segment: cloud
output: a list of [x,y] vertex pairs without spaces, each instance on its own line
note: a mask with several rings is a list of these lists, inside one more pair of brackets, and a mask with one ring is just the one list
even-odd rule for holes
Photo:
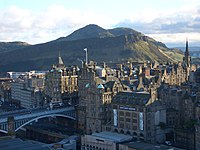
[[1,31],[0,37],[0,41],[24,41],[28,42],[32,44],[50,41],[62,36],[66,36],[75,30],[88,24],[97,24],[105,27],[109,25],[109,24],[113,24],[108,16],[105,17],[90,11],[82,11],[74,9],[67,9],[60,5],[50,5],[45,11],[35,12],[17,7],[13,6],[6,10],[0,10],[0,33]]
[[161,41],[165,43],[170,47],[175,46],[183,46],[184,48],[185,44],[186,38],[188,38],[190,45],[197,46],[199,46],[199,38],[200,34],[198,33],[173,33],[169,34],[171,33],[168,33],[164,34],[146,34],[149,36],[159,41]]
[[141,9],[141,12],[135,13],[129,13],[123,18],[112,17],[105,13],[95,13],[94,11],[73,9],[67,9],[61,5],[50,5],[44,10],[38,12],[20,8],[15,6],[12,6],[5,10],[0,10],[0,33],[0,41],[24,41],[33,44],[39,43],[46,42],[68,35],[77,29],[84,26],[88,24],[97,24],[103,28],[120,27],[130,27],[141,32],[150,36],[162,42],[167,43],[180,43],[184,42],[186,37],[195,42],[200,42],[200,23],[200,5],[196,5],[197,0],[193,0],[188,6],[188,3],[192,0],[187,0],[183,0],[184,5],[180,8],[175,10],[168,10],[160,11],[153,9],[149,8],[145,8]]
[[125,20],[116,24],[116,27],[123,26],[130,27],[141,32],[146,34],[156,39],[165,43],[180,43],[184,42],[186,37],[188,37],[194,43],[200,42],[200,38],[199,40],[200,34],[200,5],[191,5],[187,7],[182,7],[182,9],[178,10],[168,11],[170,12],[161,12],[163,13],[157,12],[158,13],[154,12],[155,13],[154,18],[149,18],[145,19],[141,13],[141,20],[137,19],[133,20],[132,18],[128,19]]

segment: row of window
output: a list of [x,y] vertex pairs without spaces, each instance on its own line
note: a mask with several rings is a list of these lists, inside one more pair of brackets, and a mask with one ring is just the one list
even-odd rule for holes
[[[129,112],[119,111],[119,115],[121,116],[125,116],[123,115],[127,116],[131,116],[131,113]],[[133,111],[132,116],[135,118],[137,118],[137,113],[134,113]]]

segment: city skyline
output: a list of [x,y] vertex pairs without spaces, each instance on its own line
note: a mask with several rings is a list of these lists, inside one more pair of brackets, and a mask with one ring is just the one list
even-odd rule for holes
[[66,36],[78,29],[89,24],[96,24],[106,29],[118,27],[129,27],[156,39],[170,46],[184,46],[185,39],[188,38],[191,46],[198,46],[200,41],[198,38],[200,34],[199,26],[200,10],[198,7],[200,4],[199,0],[179,0],[175,1],[169,0],[164,0],[160,1],[158,0],[148,1],[144,0],[138,1],[134,1],[128,0],[116,2],[112,0],[108,1],[94,1],[89,0],[79,1],[78,0],[72,1],[67,1],[61,0],[57,1],[53,0],[33,1],[18,0],[8,1],[4,0],[1,2],[0,19],[1,17],[0,30],[1,34],[0,39],[1,42],[22,41],[32,44],[36,44],[46,42],[57,39],[57,38]]

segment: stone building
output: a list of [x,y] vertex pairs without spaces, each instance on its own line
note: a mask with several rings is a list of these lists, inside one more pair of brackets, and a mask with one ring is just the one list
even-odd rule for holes
[[198,123],[195,127],[195,146],[196,150],[200,149],[200,124],[198,121]]
[[155,143],[158,142],[164,142],[165,140],[165,131],[161,128],[160,123],[166,124],[166,112],[162,107],[161,103],[157,100],[151,100],[151,96],[149,93],[145,92],[119,92],[114,96],[112,101],[113,117],[112,119],[113,129],[116,132],[131,135],[136,139]]
[[[108,74],[107,71],[108,68],[100,69],[95,65],[97,64],[93,62],[89,62],[91,63],[89,64],[84,63],[79,75],[78,82],[78,88],[79,92],[78,94],[79,98],[78,113],[78,128],[84,132],[88,133],[99,132],[103,131],[103,126],[111,122],[111,102],[112,98],[116,93],[120,91],[124,91],[128,90],[128,87],[122,84],[118,78]],[[102,76],[102,73],[98,74],[100,70],[102,70],[104,74],[105,73],[104,69],[106,69],[106,74],[104,75]],[[95,69],[98,68],[98,71]]]
[[195,149],[195,137],[194,130],[190,130],[181,128],[177,129],[176,129],[174,134],[175,138],[175,141],[174,146],[182,148],[189,150],[197,150],[199,149]]
[[63,101],[62,96],[67,93],[70,94],[78,91],[77,80],[77,69],[76,67],[66,68],[61,57],[59,55],[58,59],[58,63],[57,65],[53,65],[51,69],[50,69],[48,73],[46,73],[45,80],[45,89],[44,91],[46,98],[47,103],[51,102],[52,103],[62,103]]
[[183,65],[184,64],[180,62],[177,64],[172,64],[168,66],[167,65],[164,69],[164,71],[162,75],[162,82],[165,83],[169,84],[170,85],[181,85],[183,83],[187,82],[188,77],[187,76],[187,69],[186,71],[187,67],[186,69]]
[[[197,93],[196,94],[196,99],[195,114],[195,120],[197,121],[195,125],[195,147],[196,149],[200,149],[200,88],[199,88]],[[199,69],[198,74],[195,74],[199,76],[200,76],[200,71]],[[199,81],[198,85],[200,83]]]
[[170,85],[179,85],[179,87],[182,83],[186,83],[189,79],[189,77],[191,70],[191,58],[189,53],[188,42],[187,40],[186,42],[186,48],[183,59],[183,62],[179,62],[178,64],[173,63],[175,64],[165,65],[167,66],[163,67],[162,73],[163,71],[162,78],[162,82],[166,83]]
[[6,78],[1,78],[0,81],[0,99],[3,103],[3,101],[7,101],[11,99],[11,84],[13,80],[14,79]]

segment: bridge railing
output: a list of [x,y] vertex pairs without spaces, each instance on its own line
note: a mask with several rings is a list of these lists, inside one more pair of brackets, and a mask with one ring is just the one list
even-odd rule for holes
[[53,110],[47,110],[43,112],[32,113],[24,115],[17,116],[16,115],[15,120],[18,120],[26,118],[31,118],[44,115],[52,114],[55,113],[53,114],[60,113],[66,111],[72,111],[75,109],[72,107],[70,108],[65,108]]
[[[32,118],[44,115],[52,114],[61,113],[67,111],[73,111],[76,109],[73,107],[67,107],[63,108],[50,110],[45,109],[47,110],[42,109],[44,110],[36,112],[35,111],[33,112],[26,112],[29,114],[20,114],[19,112],[19,115],[17,114],[14,115],[14,119],[17,120],[19,120],[27,118]],[[10,114],[6,115],[5,114],[3,118],[0,118],[0,123],[8,122],[7,121],[8,116],[10,116]]]

